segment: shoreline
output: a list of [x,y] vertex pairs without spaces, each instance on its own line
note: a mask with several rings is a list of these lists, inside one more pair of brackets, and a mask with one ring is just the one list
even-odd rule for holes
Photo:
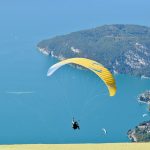
[[[38,46],[37,45],[37,50],[46,56],[51,56],[49,57],[55,58],[59,61],[66,59],[68,59],[62,56],[59,56],[55,55],[53,50],[49,50],[46,48],[42,48]],[[150,77],[148,77],[144,75],[139,75],[141,76],[136,76],[134,77],[139,77],[142,81],[142,79],[146,80],[150,80]],[[114,75],[123,74],[121,73],[120,73],[114,69],[112,71]]]
[[140,104],[141,103],[145,104],[150,105],[150,91],[148,90],[146,90],[146,91],[138,95],[137,100]]

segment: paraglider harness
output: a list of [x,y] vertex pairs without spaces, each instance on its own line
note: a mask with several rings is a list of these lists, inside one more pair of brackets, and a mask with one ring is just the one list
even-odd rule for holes
[[79,125],[77,121],[76,120],[75,122],[73,117],[72,123],[72,127],[74,130],[79,129],[80,129]]

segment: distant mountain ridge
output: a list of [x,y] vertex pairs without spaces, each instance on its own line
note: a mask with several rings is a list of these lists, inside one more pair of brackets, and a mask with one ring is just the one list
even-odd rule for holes
[[128,25],[116,24],[114,25],[106,25],[91,29],[71,33],[66,35],[59,36],[53,37],[55,38],[47,39],[42,41],[37,44],[38,49],[45,54],[50,55],[59,59],[60,60],[73,57],[83,57],[92,59],[97,61],[103,64],[104,66],[109,68],[111,72],[123,74],[127,74],[139,76],[145,76],[150,77],[150,28],[148,27],[136,25]]

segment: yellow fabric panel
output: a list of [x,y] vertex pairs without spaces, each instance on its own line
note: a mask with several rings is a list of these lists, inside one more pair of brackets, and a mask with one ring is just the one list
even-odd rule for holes
[[108,69],[107,69],[102,65],[95,61],[85,58],[69,58],[71,59],[67,59],[60,62],[54,65],[60,65],[67,64],[71,63],[83,66],[84,67],[89,69],[99,76],[104,82],[108,88],[110,96],[114,96],[116,93],[116,85],[115,80],[113,76]]

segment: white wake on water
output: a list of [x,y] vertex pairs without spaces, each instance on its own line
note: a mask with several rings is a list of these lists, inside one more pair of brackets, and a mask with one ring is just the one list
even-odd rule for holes
[[33,91],[7,91],[4,93],[9,94],[14,94],[18,95],[27,94],[32,94],[36,92]]
[[150,77],[148,77],[143,75],[142,74],[141,79],[150,79]]

